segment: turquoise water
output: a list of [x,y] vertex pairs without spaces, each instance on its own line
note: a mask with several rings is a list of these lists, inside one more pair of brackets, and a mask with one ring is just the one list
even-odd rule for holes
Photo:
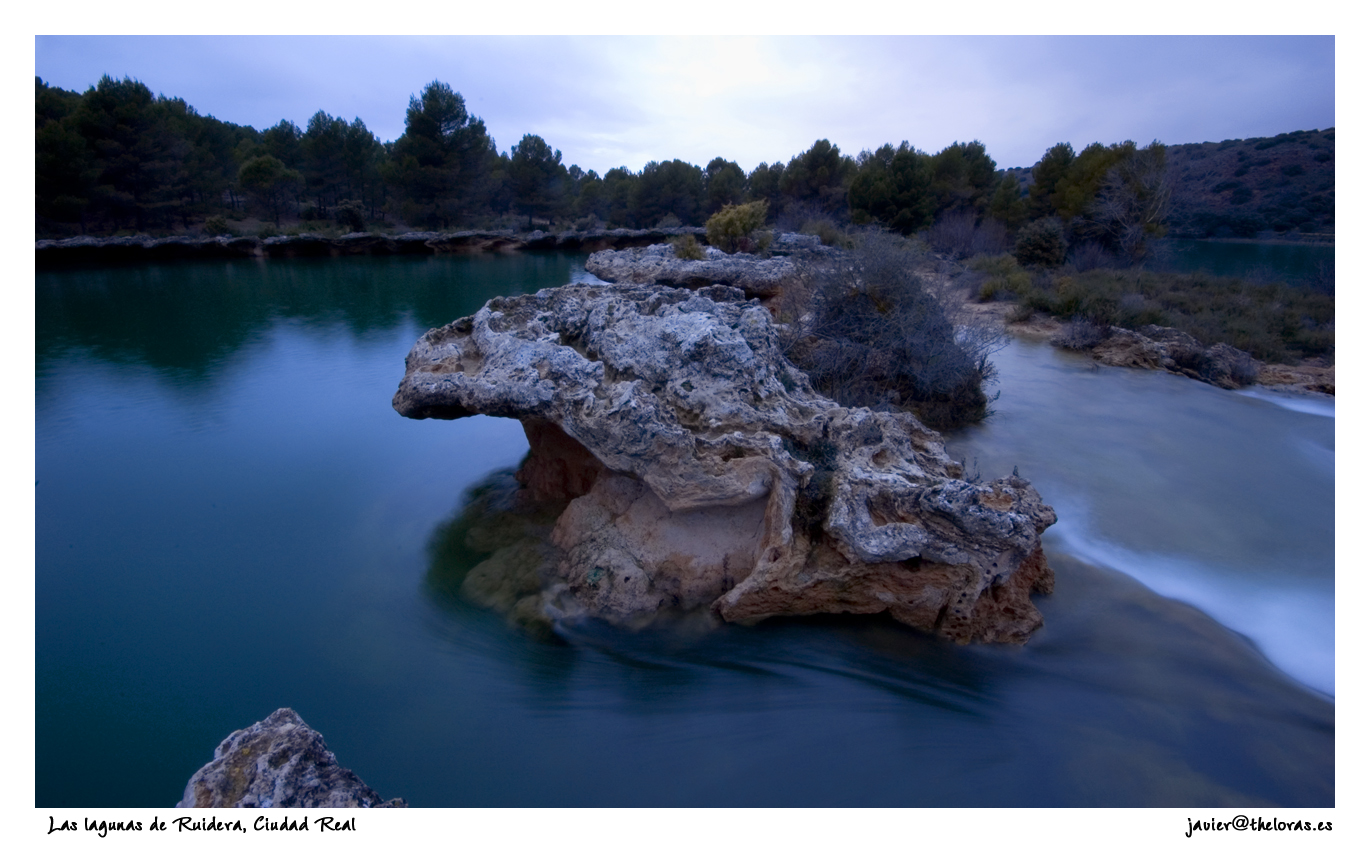
[[[535,640],[495,616],[432,589],[430,573],[443,567],[442,533],[475,483],[517,464],[527,449],[518,422],[485,418],[415,422],[389,408],[408,348],[425,329],[474,311],[490,297],[565,283],[582,271],[575,256],[368,258],[191,264],[43,273],[36,278],[36,803],[40,806],[170,806],[225,734],[292,705],[374,789],[420,806],[621,805],[1333,805],[1333,715],[1331,666],[1332,645],[1332,429],[1331,401],[1311,413],[1166,375],[1095,369],[1049,348],[1016,343],[1001,354],[998,414],[948,445],[989,476],[1020,468],[1063,518],[1044,538],[1058,575],[1058,592],[1038,601],[1048,623],[1027,647],[952,647],[880,618],[809,619],[635,636],[595,625],[564,629],[556,641]],[[1254,611],[1285,595],[1289,619]]]
[[1188,272],[1204,272],[1221,276],[1236,276],[1261,281],[1279,281],[1291,284],[1314,286],[1332,291],[1334,277],[1335,247],[1331,245],[1276,242],[1242,241],[1165,240],[1157,242],[1157,255],[1148,262],[1150,268]]

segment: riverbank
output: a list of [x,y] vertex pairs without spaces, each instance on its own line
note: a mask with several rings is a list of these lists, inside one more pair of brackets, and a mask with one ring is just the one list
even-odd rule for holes
[[[1296,395],[1314,393],[1335,396],[1335,366],[1322,358],[1308,358],[1296,364],[1276,364],[1257,362],[1259,367],[1254,384],[1276,391]],[[1016,320],[1012,318],[1019,305],[1013,301],[972,302],[967,306],[972,312],[991,316],[1001,321],[1007,334],[1026,339],[1060,341],[1069,321],[1036,311],[1027,320]],[[1084,350],[1081,354],[1089,354],[1098,363],[1103,365],[1158,369],[1168,369],[1160,365],[1149,365],[1143,360],[1125,360],[1117,356],[1097,354],[1092,350]],[[1189,374],[1178,370],[1175,374]]]
[[235,236],[179,236],[156,238],[147,235],[101,238],[84,236],[55,240],[37,240],[35,247],[37,269],[48,268],[199,259],[274,258],[368,255],[508,253],[518,251],[574,251],[586,252],[652,245],[684,234],[704,238],[704,227],[667,227],[663,228],[568,231],[554,234],[539,230],[523,233],[508,231],[412,232],[395,235],[361,232],[335,237],[307,234],[263,238]]

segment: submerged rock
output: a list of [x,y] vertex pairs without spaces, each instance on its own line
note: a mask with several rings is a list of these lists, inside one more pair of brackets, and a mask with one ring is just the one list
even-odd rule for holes
[[293,709],[281,707],[264,720],[229,735],[215,750],[214,759],[193,775],[177,808],[251,807],[256,808],[323,808],[406,807],[406,802],[398,797],[386,802],[350,770],[339,765],[320,734],[309,727]]
[[805,375],[785,360],[769,313],[734,287],[710,286],[695,291],[651,285],[620,284],[607,286],[577,285],[491,301],[478,313],[426,333],[411,350],[393,407],[407,417],[452,419],[481,414],[522,419],[532,449],[518,476],[525,500],[566,502],[550,534],[551,558],[539,569],[537,597],[506,595],[508,583],[530,583],[531,564],[522,556],[510,577],[488,570],[468,591],[491,594],[488,606],[518,606],[555,622],[592,616],[630,627],[648,624],[663,614],[706,610],[725,621],[751,622],[778,615],[888,612],[898,620],[957,641],[1023,641],[1042,623],[1028,593],[1052,590],[1052,574],[1041,552],[1039,536],[1056,518],[1027,481],[1013,476],[982,484],[963,480],[961,466],[946,455],[941,438],[911,415],[843,407],[813,392]]

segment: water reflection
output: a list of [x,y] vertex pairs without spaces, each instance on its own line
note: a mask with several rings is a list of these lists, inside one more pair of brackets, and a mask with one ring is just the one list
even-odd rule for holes
[[358,341],[376,333],[389,333],[410,319],[424,326],[438,326],[477,310],[491,297],[564,285],[585,261],[581,256],[553,253],[516,256],[393,256],[204,262],[63,270],[40,273],[36,280],[36,345],[40,371],[52,356],[74,347],[112,362],[144,364],[170,377],[208,378],[219,363],[268,331],[274,321],[292,321],[304,327],[332,331],[341,326]]

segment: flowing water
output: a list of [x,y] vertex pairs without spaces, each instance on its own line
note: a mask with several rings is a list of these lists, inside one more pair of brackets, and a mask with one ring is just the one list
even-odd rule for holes
[[1047,623],[1026,647],[947,645],[882,618],[783,619],[755,626],[629,634],[591,624],[540,640],[457,598],[442,584],[452,525],[472,487],[517,464],[527,448],[517,421],[484,418],[420,422],[401,418],[388,406],[407,351],[421,331],[474,311],[490,297],[565,283],[581,272],[577,256],[335,259],[187,264],[39,273],[36,283],[36,799],[38,806],[170,806],[225,734],[291,705],[371,787],[419,806],[828,805],[1333,805],[1333,401],[1226,392],[1166,374],[1100,369],[1043,345],[1016,342],[999,355],[1001,397],[989,422],[950,438],[949,450],[987,478],[1019,469],[1062,517],[1044,538],[1059,581],[1055,595],[1037,598]]

